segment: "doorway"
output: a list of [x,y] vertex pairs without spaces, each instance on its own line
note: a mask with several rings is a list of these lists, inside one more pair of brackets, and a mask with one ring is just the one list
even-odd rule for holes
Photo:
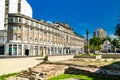
[[28,56],[29,56],[29,49],[25,49],[25,55]]

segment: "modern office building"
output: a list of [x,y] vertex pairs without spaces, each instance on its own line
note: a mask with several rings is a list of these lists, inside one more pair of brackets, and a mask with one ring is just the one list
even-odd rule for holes
[[100,27],[98,29],[93,32],[93,36],[100,38],[106,38],[107,34],[105,30]]
[[[30,6],[27,2],[26,0],[2,0],[5,4],[5,12],[3,9],[4,14],[3,15],[6,15],[3,20],[5,20],[1,23],[2,27],[1,25],[0,27],[4,28],[0,31],[3,34],[1,35],[0,36],[0,43],[1,45],[0,50],[5,50],[2,52],[0,52],[1,55],[11,55],[20,56],[31,55],[29,56],[38,55],[44,55],[42,56],[48,55],[52,55],[67,54],[78,53],[82,50],[84,49],[84,38],[74,33],[72,28],[66,23],[56,22],[52,23],[46,22],[43,20],[36,20],[32,18],[32,10]],[[0,13],[2,14],[2,12]]]

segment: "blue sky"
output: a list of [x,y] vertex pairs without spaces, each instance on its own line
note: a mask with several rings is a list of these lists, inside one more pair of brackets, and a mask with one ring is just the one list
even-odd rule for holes
[[30,4],[32,6],[33,12],[33,18],[38,19],[42,19],[46,21],[50,21],[54,22],[57,21],[64,22],[68,21],[68,22],[73,29],[79,34],[83,35],[85,37],[86,30],[88,29],[90,34],[89,36],[92,37],[92,35],[93,31],[97,29],[97,28],[101,26],[104,30],[106,30],[108,35],[110,35],[114,34],[116,23],[117,25],[118,16],[119,16],[118,12],[120,12],[120,0],[27,0]]

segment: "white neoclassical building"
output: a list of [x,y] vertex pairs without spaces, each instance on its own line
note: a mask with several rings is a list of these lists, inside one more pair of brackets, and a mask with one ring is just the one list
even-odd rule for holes
[[64,54],[79,53],[81,49],[82,50],[83,50],[84,44],[84,38],[74,33],[73,29],[66,23],[57,22],[53,23],[49,23],[42,20],[41,21],[33,19],[32,16],[32,9],[31,7],[26,0],[0,0],[0,3],[3,8],[0,9],[2,10],[0,14],[2,15],[1,17],[2,19],[0,29],[1,27],[0,34],[0,50],[4,51],[2,52],[0,52],[0,55],[9,55],[20,56],[31,55],[29,56],[38,55],[55,55]]

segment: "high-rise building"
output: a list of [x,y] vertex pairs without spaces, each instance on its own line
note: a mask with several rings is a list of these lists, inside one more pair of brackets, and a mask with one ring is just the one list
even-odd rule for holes
[[32,17],[32,9],[28,2],[25,0],[0,0],[0,20],[1,18],[0,25],[0,30],[4,30],[7,29],[8,25],[7,26],[8,22],[8,14],[11,13],[15,13],[22,14],[27,16]]
[[102,38],[106,38],[107,34],[105,30],[100,27],[98,29],[93,32],[93,36],[95,37]]
[[4,29],[5,17],[5,0],[0,0],[0,30],[3,30]]
[[[49,23],[42,20],[36,20],[32,18],[32,10],[30,6],[27,2],[26,0],[1,0],[0,3],[2,2],[3,4],[1,5],[4,9],[0,8],[3,10],[0,12],[0,14],[4,16],[3,18],[1,15],[3,22],[1,22],[1,28],[0,33],[3,33],[1,34],[0,35],[0,51],[0,55],[10,55],[19,56],[32,55],[30,56],[37,55],[53,55],[77,53],[84,49],[84,38],[74,33],[73,29],[66,23],[57,22],[53,23]],[[5,12],[4,10],[5,9]]]

